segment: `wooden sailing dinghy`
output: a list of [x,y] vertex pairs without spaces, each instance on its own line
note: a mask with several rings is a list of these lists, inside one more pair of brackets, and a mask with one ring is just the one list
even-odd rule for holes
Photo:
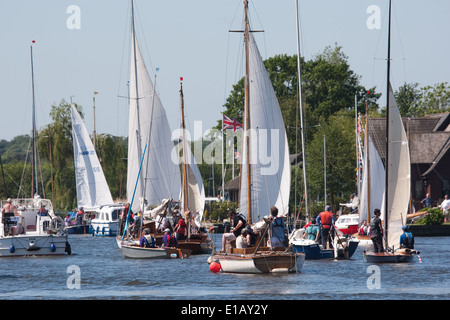
[[410,196],[410,172],[411,168],[409,146],[408,141],[399,110],[397,106],[392,88],[389,81],[390,75],[390,37],[391,15],[391,1],[389,1],[388,42],[387,75],[387,87],[386,91],[387,97],[386,134],[385,181],[385,208],[381,210],[384,214],[384,230],[385,248],[386,252],[378,253],[364,251],[364,257],[367,262],[372,263],[389,263],[412,262],[416,251],[408,249],[399,249],[400,237],[402,233],[402,227],[406,222]]
[[[240,206],[239,212],[246,217],[249,225],[262,220],[264,216],[270,214],[270,209],[274,204],[281,214],[287,214],[290,185],[290,173],[289,152],[284,123],[279,105],[276,96],[254,38],[251,34],[248,17],[248,1],[244,0],[245,29],[244,33],[246,65],[245,82],[245,111],[244,132],[248,133],[243,137],[243,160],[241,165]],[[281,271],[286,272],[301,270],[306,255],[293,252],[292,248],[280,249],[263,246],[265,235],[270,227],[270,222],[265,222],[264,233],[255,248],[239,249],[232,248],[228,253],[215,253],[208,259],[209,263],[219,264],[221,272],[240,273],[268,273]],[[265,143],[266,150],[271,150],[271,162],[268,166],[257,158],[255,149]],[[277,165],[276,171],[269,165]]]

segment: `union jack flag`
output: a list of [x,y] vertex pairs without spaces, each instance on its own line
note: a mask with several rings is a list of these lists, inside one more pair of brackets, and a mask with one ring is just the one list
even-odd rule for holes
[[223,128],[224,130],[228,130],[233,129],[234,133],[237,130],[242,129],[242,124],[237,121],[236,119],[228,117],[229,116],[223,115]]

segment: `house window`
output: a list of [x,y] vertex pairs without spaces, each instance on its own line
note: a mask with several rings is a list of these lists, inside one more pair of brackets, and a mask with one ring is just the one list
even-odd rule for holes
[[415,183],[415,197],[416,199],[420,199],[423,195],[423,185],[421,180],[416,180]]

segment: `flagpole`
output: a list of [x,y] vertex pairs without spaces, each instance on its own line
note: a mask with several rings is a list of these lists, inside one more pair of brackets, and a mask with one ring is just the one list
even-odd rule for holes
[[224,184],[225,176],[225,167],[224,169],[225,163],[224,146],[225,142],[224,129],[224,123],[223,117],[224,113],[222,110],[222,125],[221,129],[222,139],[222,200],[225,200],[225,193]]

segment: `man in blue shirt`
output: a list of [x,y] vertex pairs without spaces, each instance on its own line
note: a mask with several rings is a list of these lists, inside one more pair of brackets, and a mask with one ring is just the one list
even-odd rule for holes
[[425,206],[426,207],[431,207],[433,202],[433,199],[431,198],[429,193],[427,193],[425,198],[421,201]]
[[403,233],[400,237],[400,248],[414,249],[414,237],[411,232],[407,232],[407,226],[404,226],[402,227]]

